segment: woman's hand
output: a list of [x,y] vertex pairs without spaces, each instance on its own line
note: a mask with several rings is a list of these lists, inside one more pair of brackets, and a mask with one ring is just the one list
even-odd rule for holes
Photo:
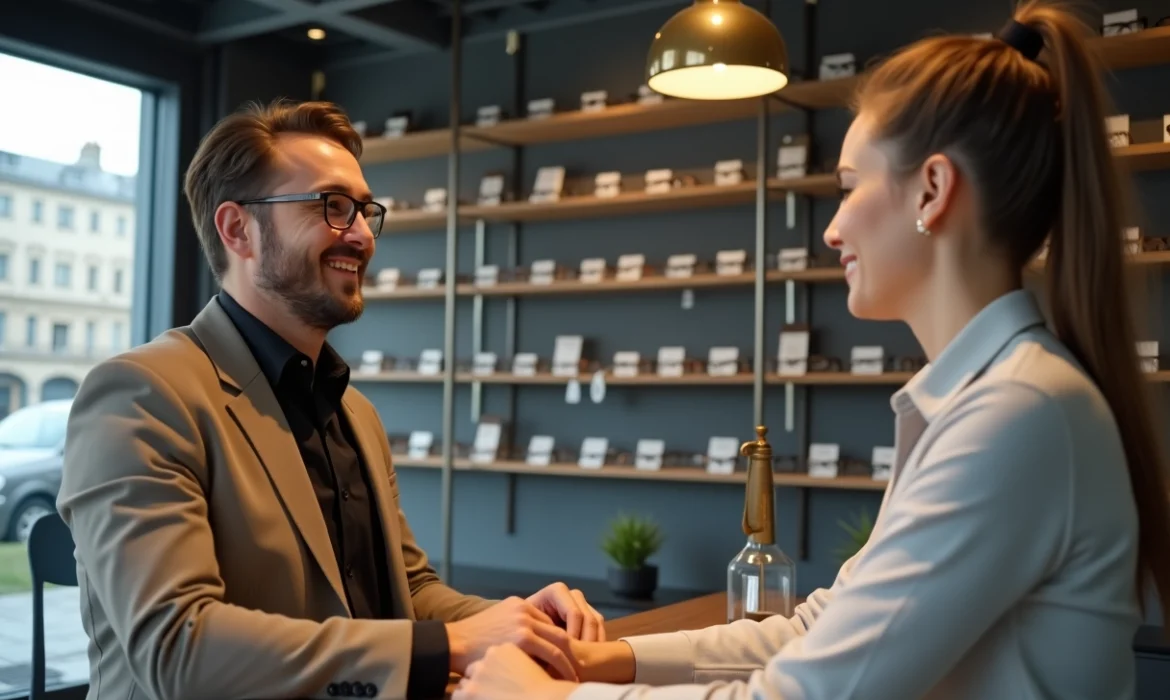
[[576,687],[575,683],[554,680],[525,653],[512,643],[490,647],[482,659],[468,666],[465,676],[455,689],[451,700],[566,700]]
[[636,664],[632,648],[625,641],[605,642],[585,642],[573,640],[570,643],[574,665],[580,682],[595,682],[621,684],[628,684],[635,682]]

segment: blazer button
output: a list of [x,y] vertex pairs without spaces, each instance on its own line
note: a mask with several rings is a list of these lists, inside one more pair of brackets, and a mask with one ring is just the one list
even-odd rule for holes
[[366,696],[364,684],[355,681],[352,685],[354,697],[364,697]]
[[344,697],[353,697],[353,691],[351,685],[347,682],[341,682],[339,686],[340,695]]
[[377,696],[378,690],[375,684],[370,683],[365,685],[366,697],[372,698]]
[[327,694],[332,697],[335,697],[339,695],[339,688],[336,683],[332,683],[327,686]]

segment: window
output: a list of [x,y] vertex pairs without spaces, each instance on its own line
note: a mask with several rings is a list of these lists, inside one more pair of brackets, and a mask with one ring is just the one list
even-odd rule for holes
[[31,348],[36,346],[37,338],[37,316],[30,315],[27,319],[27,335],[26,342],[27,346]]
[[115,321],[113,325],[112,336],[112,350],[119,351],[123,348],[123,323],[120,321]]
[[95,265],[89,265],[87,273],[87,287],[88,291],[98,291],[99,268]]
[[7,318],[6,311],[0,311],[0,348],[3,348],[6,344]]
[[0,218],[12,218],[13,214],[13,197],[9,194],[0,194]]
[[117,216],[116,231],[117,236],[122,237],[126,236],[127,230],[127,218],[123,215]]
[[68,349],[69,341],[69,325],[62,323],[53,323],[52,328],[52,350],[55,352],[63,352]]
[[100,233],[100,225],[101,219],[99,211],[95,210],[90,212],[90,231],[93,233]]
[[72,206],[64,205],[59,205],[58,210],[58,228],[68,230],[73,229],[74,223],[74,209]]
[[8,280],[9,262],[9,253],[0,253],[0,281],[4,281]]
[[87,355],[92,355],[95,349],[96,325],[94,321],[87,321],[85,328],[85,351]]
[[59,288],[67,288],[71,287],[71,278],[72,266],[68,263],[56,263],[54,271],[54,284]]
[[28,283],[31,285],[35,285],[40,284],[40,258],[31,258],[29,261],[29,266]]
[[115,294],[121,294],[123,290],[123,285],[124,271],[119,269],[114,271],[113,290]]
[[31,220],[34,223],[42,223],[44,215],[44,200],[36,199],[32,201]]

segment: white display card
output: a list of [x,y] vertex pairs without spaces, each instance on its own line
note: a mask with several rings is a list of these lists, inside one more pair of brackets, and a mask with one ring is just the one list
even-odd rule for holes
[[502,111],[500,105],[488,105],[477,108],[476,126],[482,128],[494,126],[498,124],[502,115]]
[[1141,368],[1143,372],[1159,372],[1159,345],[1158,341],[1139,341],[1137,344],[1137,352],[1139,359]]
[[531,265],[529,275],[529,283],[536,285],[546,285],[550,284],[554,281],[556,269],[556,260],[535,260]]
[[683,377],[684,363],[686,355],[685,348],[680,346],[664,346],[659,349],[657,359],[657,372],[658,376],[669,377]]
[[648,194],[660,194],[670,192],[672,188],[673,172],[671,169],[654,169],[646,171],[645,178],[645,192]]
[[586,112],[597,112],[602,111],[606,108],[608,99],[608,92],[603,90],[592,91],[581,93],[581,111]]
[[661,469],[665,450],[665,444],[663,440],[657,439],[641,439],[636,443],[635,458],[635,468],[639,470],[656,471]]
[[1103,14],[1102,27],[1102,32],[1103,36],[1116,36],[1124,34],[1134,33],[1142,29],[1139,18],[1137,9],[1126,10]]
[[595,196],[601,198],[610,198],[615,197],[621,193],[622,187],[622,174],[617,171],[610,171],[600,173],[595,176]]
[[882,346],[854,346],[851,351],[851,361],[850,368],[852,374],[861,375],[873,375],[882,374],[884,369],[884,350]]
[[424,459],[429,456],[433,444],[434,436],[432,432],[428,431],[419,431],[417,430],[410,433],[408,441],[408,457],[412,459]]
[[715,166],[715,184],[718,186],[728,186],[741,184],[744,180],[744,167],[741,159],[732,160],[718,161]]
[[567,404],[579,404],[581,400],[581,389],[579,380],[576,377],[567,382],[566,387],[565,400]]
[[556,336],[553,360],[553,376],[578,377],[580,373],[580,363],[584,341],[583,336]]
[[1141,236],[1140,227],[1133,226],[1123,228],[1124,253],[1133,255],[1141,252]]
[[423,210],[429,212],[439,212],[443,211],[447,204],[447,190],[444,188],[430,188],[425,191]]
[[831,80],[854,76],[856,73],[856,60],[854,54],[850,53],[842,53],[823,56],[821,61],[819,73],[819,79],[823,81]]
[[499,276],[499,267],[496,265],[482,265],[477,268],[474,277],[474,284],[477,286],[496,286]]
[[526,464],[534,466],[548,466],[551,462],[555,441],[554,436],[538,435],[534,435],[530,439],[526,455]]
[[746,250],[741,249],[739,250],[727,250],[719,251],[716,256],[716,274],[722,276],[736,276],[744,274],[747,255]]
[[358,373],[363,374],[376,374],[381,372],[383,367],[384,357],[383,351],[377,350],[366,350],[361,353],[361,361],[358,369]]
[[659,104],[664,101],[664,96],[656,92],[647,85],[641,85],[638,89],[638,93],[637,104],[644,105]]
[[533,192],[529,195],[529,201],[534,203],[554,201],[559,201],[562,193],[566,169],[562,166],[547,166],[539,169],[537,173]]
[[697,257],[693,254],[676,254],[668,257],[665,272],[665,276],[669,278],[688,278],[693,276],[695,267],[697,262]]
[[735,376],[738,372],[738,365],[740,352],[738,347],[712,347],[709,351],[707,367],[709,376]]
[[779,251],[778,262],[778,269],[782,271],[799,271],[808,269],[809,257],[809,252],[807,248],[803,247],[797,248],[784,248]]
[[583,440],[578,461],[579,466],[585,468],[599,469],[603,467],[605,463],[606,455],[608,451],[608,438],[600,437],[588,437]]
[[614,354],[613,365],[613,375],[616,377],[633,377],[638,376],[641,358],[639,352],[633,351],[619,351]]
[[443,270],[440,268],[426,268],[418,271],[416,281],[418,288],[436,288],[441,282],[443,278]]
[[380,291],[391,291],[397,288],[401,275],[399,268],[387,268],[378,271],[376,278],[376,288]]
[[536,376],[538,365],[538,357],[535,353],[527,352],[518,353],[514,356],[512,366],[512,374],[516,376]]
[[383,138],[399,138],[405,135],[409,128],[409,117],[404,115],[387,118],[384,123],[384,127]]
[[427,349],[422,351],[418,365],[418,373],[426,375],[437,375],[442,371],[443,365],[443,351],[440,349]]
[[808,330],[790,330],[781,332],[779,343],[778,362],[778,375],[800,376],[807,374],[807,363],[809,352],[810,335]]
[[502,424],[497,421],[483,421],[478,424],[470,458],[471,462],[478,464],[489,464],[496,461],[502,432]]
[[477,376],[482,376],[493,375],[496,371],[498,360],[497,354],[492,352],[476,352],[473,359],[472,373]]
[[707,457],[707,472],[714,474],[721,474],[725,475],[734,473],[739,455],[739,440],[734,437],[711,437],[708,444]]
[[527,108],[527,117],[530,119],[540,119],[549,117],[553,115],[555,108],[555,100],[552,98],[544,98],[529,101]]
[[492,174],[484,176],[481,180],[478,204],[484,206],[497,206],[502,202],[502,198],[505,186],[505,180],[503,174]]
[[777,178],[782,179],[788,179],[801,178],[807,175],[808,148],[807,143],[797,141],[790,135],[786,135],[783,139],[778,151],[778,169]]
[[645,262],[645,258],[644,254],[624,254],[619,257],[616,270],[615,278],[620,281],[638,281],[642,279]]
[[592,377],[589,388],[591,401],[596,404],[603,402],[606,394],[607,388],[606,374],[604,370],[596,370]]
[[839,444],[814,443],[809,445],[808,462],[808,470],[809,476],[817,478],[834,478],[838,475],[840,454],[840,448]]
[[1110,145],[1115,148],[1124,147],[1130,145],[1131,141],[1131,131],[1130,116],[1126,114],[1106,117],[1106,132]]
[[607,268],[607,264],[605,258],[589,258],[581,261],[579,275],[579,281],[588,284],[593,284],[601,282],[604,280]]
[[890,477],[896,454],[894,447],[873,447],[871,462],[872,466],[872,479],[880,481],[888,481]]

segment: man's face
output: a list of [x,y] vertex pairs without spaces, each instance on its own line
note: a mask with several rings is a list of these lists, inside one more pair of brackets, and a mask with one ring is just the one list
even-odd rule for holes
[[[364,310],[360,284],[375,247],[373,236],[359,209],[351,226],[341,231],[327,223],[322,200],[284,202],[258,205],[254,208],[260,231],[260,250],[252,279],[257,287],[285,304],[290,312],[307,325],[327,331],[338,325],[356,320]],[[355,157],[341,146],[325,138],[296,134],[284,134],[277,141],[275,160],[276,175],[270,190],[261,196],[342,191],[360,201],[370,201],[371,195]]]

